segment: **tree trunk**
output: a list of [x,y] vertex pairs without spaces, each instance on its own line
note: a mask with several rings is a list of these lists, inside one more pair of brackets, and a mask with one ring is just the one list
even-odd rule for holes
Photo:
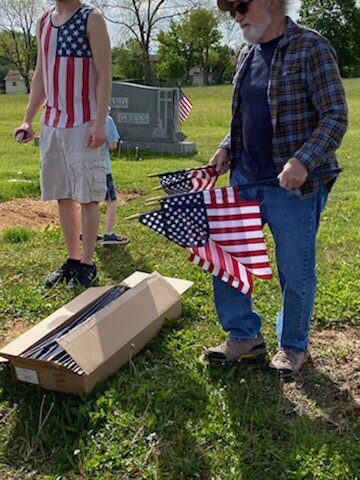
[[144,76],[143,81],[144,79],[145,84],[150,84],[152,79],[152,74],[150,61],[150,57],[148,47],[147,45],[142,45],[143,53],[143,68]]
[[209,70],[208,65],[205,65],[203,69],[203,82],[205,86],[209,85]]
[[205,86],[209,85],[209,56],[208,49],[206,49],[205,54],[205,56],[203,64],[203,82]]
[[31,84],[29,74],[25,74],[24,77],[25,85],[27,94],[31,93],[30,92]]

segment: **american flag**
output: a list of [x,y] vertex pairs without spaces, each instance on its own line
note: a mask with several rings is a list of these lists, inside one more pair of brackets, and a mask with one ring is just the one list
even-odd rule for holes
[[87,38],[86,29],[89,16],[93,8],[83,4],[66,23],[58,27],[53,26],[51,19],[51,9],[44,14],[40,23],[40,44],[42,55],[42,67],[44,88],[46,96],[42,121],[49,126],[63,128],[75,127],[96,117],[96,72],[91,50]]
[[255,201],[241,201],[238,187],[226,187],[217,189],[206,190],[199,192],[167,197],[162,200],[160,210],[149,212],[140,216],[139,221],[176,243],[188,249],[191,254],[189,260],[244,293],[250,295],[252,291],[252,280],[251,273],[262,279],[272,279],[272,274],[263,233],[259,202]]
[[219,174],[214,167],[208,166],[199,168],[181,170],[173,172],[168,172],[163,174],[159,174],[160,179],[160,183],[165,192],[170,195],[173,194],[201,191],[207,189],[213,188],[218,178]]
[[185,95],[180,88],[179,90],[179,96],[180,94],[179,103],[179,118],[180,122],[183,122],[188,116],[189,115],[192,108],[192,103]]

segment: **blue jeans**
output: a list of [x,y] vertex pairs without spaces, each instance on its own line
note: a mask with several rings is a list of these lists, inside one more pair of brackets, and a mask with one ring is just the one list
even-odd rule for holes
[[[277,329],[278,341],[281,348],[297,351],[305,351],[308,347],[308,337],[317,281],[315,261],[316,253],[316,236],[322,211],[326,204],[328,193],[327,187],[322,187],[311,196],[304,199],[279,187],[257,187],[240,192],[240,198],[244,200],[256,199],[260,201],[260,205],[263,222],[268,224],[275,240],[276,260],[283,301],[277,320]],[[258,313],[253,309],[251,296],[246,296],[231,286],[214,277],[214,298],[219,320],[224,330],[229,332],[230,338],[244,340],[258,337],[261,326],[261,319]],[[239,171],[234,170],[231,180],[231,185],[241,185],[249,182]]]

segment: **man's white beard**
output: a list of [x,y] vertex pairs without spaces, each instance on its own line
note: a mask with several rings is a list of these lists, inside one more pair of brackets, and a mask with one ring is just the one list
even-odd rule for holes
[[254,44],[258,43],[261,38],[270,25],[272,20],[270,14],[266,14],[261,24],[257,27],[250,25],[244,30],[243,31],[243,35],[245,40],[250,44]]

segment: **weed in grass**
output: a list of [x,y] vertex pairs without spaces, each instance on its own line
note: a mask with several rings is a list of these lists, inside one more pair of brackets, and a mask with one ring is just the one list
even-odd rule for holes
[[32,232],[29,230],[25,228],[19,227],[13,227],[15,228],[10,228],[5,230],[2,234],[1,238],[4,243],[13,244],[23,243],[28,241],[30,240],[32,236]]

